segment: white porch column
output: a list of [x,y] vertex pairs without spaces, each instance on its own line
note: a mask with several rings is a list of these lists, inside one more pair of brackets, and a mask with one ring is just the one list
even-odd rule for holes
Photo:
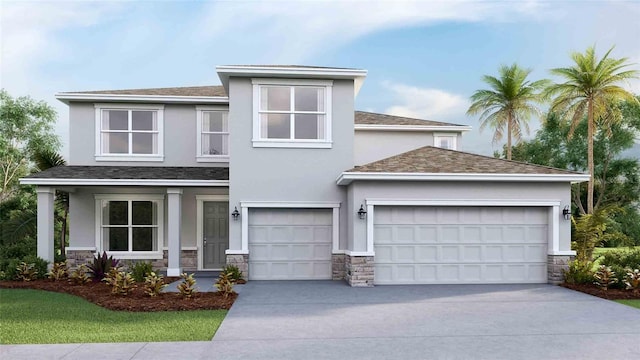
[[179,276],[181,273],[181,266],[180,262],[181,254],[181,218],[182,196],[183,190],[180,188],[167,188],[168,200],[168,211],[167,216],[168,222],[167,226],[168,234],[168,259],[167,276]]
[[42,187],[38,186],[36,190],[37,194],[37,256],[51,263],[54,263],[54,211],[55,189],[48,187]]

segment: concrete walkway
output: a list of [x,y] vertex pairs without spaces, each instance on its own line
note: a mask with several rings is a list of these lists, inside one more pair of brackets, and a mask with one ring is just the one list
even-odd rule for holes
[[640,359],[640,310],[558,287],[545,285],[392,286],[353,289],[340,282],[253,282],[244,286],[241,294],[211,342],[43,345],[0,346],[0,359],[269,359],[581,359]]

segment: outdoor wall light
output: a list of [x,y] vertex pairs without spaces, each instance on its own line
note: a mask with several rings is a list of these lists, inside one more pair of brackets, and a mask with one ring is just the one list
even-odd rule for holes
[[360,208],[357,213],[360,219],[365,219],[367,213],[362,204],[361,204]]
[[565,220],[570,220],[571,216],[571,211],[569,205],[568,205],[566,206],[565,206],[562,212],[563,216]]
[[240,214],[237,208],[238,207],[234,207],[234,211],[231,214],[235,222],[238,218],[239,218]]

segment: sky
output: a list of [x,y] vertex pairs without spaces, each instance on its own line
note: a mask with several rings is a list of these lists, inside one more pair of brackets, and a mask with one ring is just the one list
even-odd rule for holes
[[[532,70],[530,79],[552,78],[548,69],[571,66],[570,53],[595,45],[600,56],[613,46],[612,58],[626,57],[640,71],[640,1],[253,1],[4,1],[0,2],[0,86],[14,96],[28,96],[48,102],[58,111],[56,130],[64,144],[68,143],[68,107],[54,98],[55,93],[65,91],[212,85],[220,84],[214,66],[229,64],[294,64],[359,68],[368,70],[368,76],[356,100],[356,109],[469,125],[474,129],[463,137],[463,150],[485,154],[501,148],[502,143],[492,144],[492,131],[479,132],[478,116],[466,116],[470,96],[475,90],[487,88],[481,79],[483,75],[496,75],[499,65],[516,63]],[[640,95],[640,80],[623,85]],[[539,119],[531,119],[532,137],[539,126]]]

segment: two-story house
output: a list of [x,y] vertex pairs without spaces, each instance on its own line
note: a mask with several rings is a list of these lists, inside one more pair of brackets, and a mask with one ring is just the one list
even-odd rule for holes
[[570,256],[570,183],[588,180],[588,175],[493,158],[459,151],[467,126],[356,111],[353,103],[366,75],[366,70],[299,66],[218,66],[217,71],[223,86],[214,86],[59,93],[55,96],[69,106],[70,138],[69,165],[47,170],[20,180],[38,187],[38,256],[53,261],[53,205],[55,188],[70,192],[70,225],[67,258],[73,263],[84,262],[103,250],[121,259],[148,260],[174,277],[184,271],[218,270],[226,264],[237,264],[251,280],[344,279],[351,285],[457,283],[541,283],[559,280]]

